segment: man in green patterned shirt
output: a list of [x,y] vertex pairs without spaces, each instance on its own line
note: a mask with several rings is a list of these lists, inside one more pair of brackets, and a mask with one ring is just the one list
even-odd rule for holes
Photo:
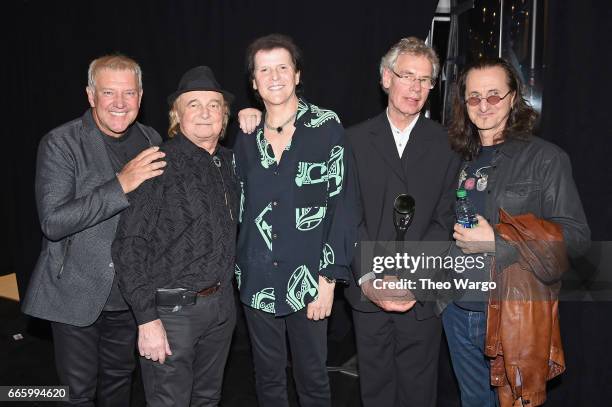
[[345,174],[344,153],[344,131],[336,113],[315,106],[298,97],[300,78],[300,51],[290,38],[274,34],[254,40],[247,52],[247,62],[254,90],[265,106],[264,120],[253,135],[239,134],[235,146],[236,166],[242,189],[236,275],[248,325],[255,365],[257,394],[260,405],[288,405],[285,368],[287,364],[286,339],[288,335],[292,353],[292,361],[298,394],[301,406],[330,406],[330,387],[326,368],[327,348],[327,318],[331,312],[336,281],[348,279],[347,238],[350,232],[343,220],[342,200]]

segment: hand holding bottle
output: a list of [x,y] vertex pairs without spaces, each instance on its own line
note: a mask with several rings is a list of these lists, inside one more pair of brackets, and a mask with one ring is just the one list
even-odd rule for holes
[[463,253],[467,254],[480,253],[495,253],[495,237],[493,227],[489,224],[485,218],[480,215],[476,215],[477,223],[477,227],[467,228],[458,223],[455,223],[453,237],[456,241],[457,246],[462,249]]

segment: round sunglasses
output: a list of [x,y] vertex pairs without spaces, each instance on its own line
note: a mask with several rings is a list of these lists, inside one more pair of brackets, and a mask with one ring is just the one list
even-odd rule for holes
[[475,96],[471,96],[464,101],[471,106],[478,106],[481,102],[482,100],[486,100],[488,104],[493,105],[495,105],[508,96],[512,91],[510,89],[502,98],[498,95],[491,95],[487,97],[483,98]]

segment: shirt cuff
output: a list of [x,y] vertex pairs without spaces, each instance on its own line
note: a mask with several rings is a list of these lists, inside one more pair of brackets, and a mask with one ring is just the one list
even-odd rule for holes
[[335,280],[337,282],[346,284],[348,281],[348,277],[349,273],[346,267],[331,264],[323,269],[319,270],[319,275]]
[[373,272],[369,272],[362,276],[357,282],[360,287],[364,282],[365,282],[376,278],[376,274]]
[[160,318],[159,317],[157,311],[155,307],[151,309],[147,309],[140,311],[133,310],[134,315],[137,323],[137,325],[142,325],[149,322],[153,321]]

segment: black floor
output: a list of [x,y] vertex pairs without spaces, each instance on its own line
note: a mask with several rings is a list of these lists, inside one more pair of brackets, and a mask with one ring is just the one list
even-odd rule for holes
[[[18,303],[0,298],[0,385],[57,385],[58,381],[54,366],[53,346],[51,341],[50,328],[47,322],[28,318],[20,312]],[[222,403],[222,407],[235,407],[256,406],[253,371],[248,338],[244,321],[241,314],[234,335],[224,381]],[[339,366],[351,359],[355,352],[355,347],[349,313],[343,301],[337,301],[334,305],[334,315],[329,324],[329,355],[328,366]],[[329,373],[332,392],[332,406],[337,407],[360,407],[358,378],[336,371]],[[447,362],[442,364],[440,381],[447,384],[440,389],[439,407],[459,407],[456,389],[446,354],[441,358]],[[132,406],[144,406],[144,396],[137,372],[132,401]],[[290,385],[289,394],[292,407],[298,405],[289,370]],[[50,402],[31,403],[22,402],[12,404],[18,406],[32,405],[51,406]],[[13,339],[19,333],[24,339]]]

